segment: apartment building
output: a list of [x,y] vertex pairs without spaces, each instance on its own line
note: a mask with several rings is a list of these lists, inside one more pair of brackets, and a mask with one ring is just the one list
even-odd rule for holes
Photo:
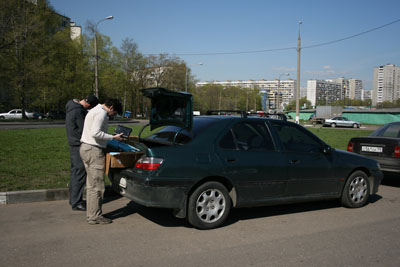
[[336,101],[346,99],[357,99],[361,100],[363,92],[363,84],[361,80],[357,79],[347,79],[342,77],[342,78],[331,79],[327,80],[309,80],[307,83],[307,99],[311,102],[313,106],[318,105],[328,105]]
[[332,80],[307,80],[307,100],[309,100],[313,106],[320,105],[329,105],[334,102],[343,99],[343,83],[338,83]]
[[373,75],[373,80],[372,101],[372,105],[376,105],[385,101],[394,102],[400,98],[400,68],[393,64],[386,64],[388,65],[381,66],[374,68]]
[[348,85],[348,94],[347,98],[351,99],[360,100],[362,99],[362,95],[363,91],[364,90],[362,81],[358,79],[350,79]]
[[258,88],[263,96],[263,106],[267,109],[281,109],[291,101],[295,99],[296,95],[295,90],[296,90],[297,82],[291,79],[285,80],[267,80],[261,79],[263,80],[248,80],[244,81],[240,80],[232,81],[223,81],[201,82],[196,83],[196,86],[199,87],[209,84],[213,84],[218,85],[225,87],[233,86],[237,87],[246,88]]
[[362,93],[362,100],[365,100],[372,99],[372,90],[363,90]]

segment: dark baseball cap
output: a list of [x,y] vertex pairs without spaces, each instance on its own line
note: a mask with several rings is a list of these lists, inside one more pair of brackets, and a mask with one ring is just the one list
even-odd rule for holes
[[95,107],[99,102],[97,97],[93,95],[89,95],[86,100],[87,103],[90,104],[91,107]]

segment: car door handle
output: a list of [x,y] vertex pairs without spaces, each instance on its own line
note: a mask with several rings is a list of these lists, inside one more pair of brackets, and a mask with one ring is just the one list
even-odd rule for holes
[[236,162],[236,159],[230,158],[229,158],[225,160],[229,163],[233,163]]
[[292,164],[296,164],[300,163],[300,160],[294,159],[292,160],[290,160],[291,165]]

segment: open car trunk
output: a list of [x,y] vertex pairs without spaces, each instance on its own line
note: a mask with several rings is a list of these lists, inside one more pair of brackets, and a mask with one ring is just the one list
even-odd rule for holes
[[[171,142],[163,142],[159,141],[142,139],[140,134],[143,132],[144,128],[150,126],[150,131],[160,127],[171,125],[179,127],[183,129],[191,130],[193,122],[193,99],[191,94],[184,92],[178,92],[172,91],[162,88],[150,88],[141,90],[142,94],[151,99],[151,111],[149,124],[145,125],[139,133],[139,136],[129,138],[121,144],[122,143],[115,142],[112,147],[107,147],[106,160],[106,174],[112,179],[112,172],[118,172],[126,168],[130,168],[134,167],[136,162],[141,156],[145,154],[148,149],[161,146],[170,146],[175,144],[175,139]],[[127,145],[130,152],[126,152],[126,147]]]

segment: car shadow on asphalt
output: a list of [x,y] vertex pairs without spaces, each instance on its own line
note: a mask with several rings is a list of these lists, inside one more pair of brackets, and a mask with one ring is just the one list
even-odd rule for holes
[[157,224],[167,227],[190,227],[186,220],[177,218],[173,215],[173,211],[171,209],[157,208],[146,207],[136,203],[131,200],[127,205],[121,208],[103,215],[107,217],[114,220],[131,215],[136,213]]
[[[285,215],[314,211],[331,209],[335,208],[339,208],[343,207],[339,200],[325,200],[327,201],[308,202],[293,204],[286,204],[273,206],[269,206],[249,208],[243,208],[233,209],[230,215],[224,225],[225,226],[236,223],[239,221],[247,220],[265,217],[271,217]],[[375,194],[370,197],[367,205],[373,204],[383,198],[379,195]]]
[[[304,203],[270,206],[246,208],[236,208],[231,210],[227,220],[222,227],[225,227],[236,223],[240,221],[266,217],[271,217],[291,214],[308,212],[313,211],[330,209],[343,207],[338,200],[330,200],[328,201],[308,202]],[[128,216],[136,213],[155,223],[165,227],[179,227],[194,228],[185,219],[175,218],[171,209],[157,208],[151,208],[143,206],[132,201],[130,201],[126,206],[114,211],[104,214],[109,218],[114,220],[119,218]],[[373,204],[383,198],[380,195],[377,194],[370,196],[369,205]]]
[[384,178],[381,183],[383,185],[385,185],[395,187],[400,187],[400,179],[399,175],[389,174],[385,174]]

